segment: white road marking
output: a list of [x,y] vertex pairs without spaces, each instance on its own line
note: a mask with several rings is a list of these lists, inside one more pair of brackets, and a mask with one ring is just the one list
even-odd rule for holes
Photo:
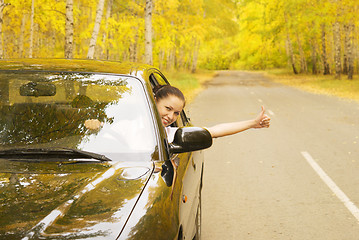
[[274,112],[268,109],[269,110],[265,110],[271,115],[274,116],[275,115]]
[[311,156],[308,152],[304,151],[300,153],[303,155],[303,156],[315,171],[331,190],[347,208],[355,218],[359,221],[359,210],[357,207],[346,195],[335,183],[324,171],[316,162]]

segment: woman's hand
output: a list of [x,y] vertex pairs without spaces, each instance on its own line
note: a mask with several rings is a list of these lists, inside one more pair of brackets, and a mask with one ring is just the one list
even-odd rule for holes
[[206,128],[210,133],[213,138],[221,137],[230,135],[234,134],[253,128],[268,128],[270,125],[270,117],[269,117],[265,114],[265,110],[263,106],[262,105],[262,109],[258,116],[254,119],[245,121],[234,122],[224,123],[218,124],[214,126]]
[[270,125],[270,117],[265,114],[265,109],[262,105],[262,109],[258,116],[256,117],[254,121],[255,121],[255,126],[254,124],[253,128],[268,128]]
[[102,127],[104,123],[99,121],[98,119],[90,119],[86,120],[84,124],[87,129],[92,130],[99,130],[100,128],[101,127]]

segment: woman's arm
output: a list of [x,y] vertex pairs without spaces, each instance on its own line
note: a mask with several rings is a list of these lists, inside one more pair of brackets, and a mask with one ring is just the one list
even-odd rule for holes
[[265,110],[263,106],[262,105],[262,109],[258,116],[255,119],[251,120],[235,122],[225,123],[220,124],[207,128],[213,138],[221,137],[230,135],[234,134],[253,128],[268,128],[270,125],[270,117],[269,117],[265,114]]

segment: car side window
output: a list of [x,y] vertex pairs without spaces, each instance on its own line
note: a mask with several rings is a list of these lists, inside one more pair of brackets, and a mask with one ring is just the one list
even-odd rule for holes
[[180,127],[185,126],[182,120],[182,114],[183,110],[180,114],[180,117],[178,117],[176,123],[177,123],[177,127]]
[[182,110],[181,115],[181,120],[183,124],[183,126],[185,126],[189,124],[189,120],[186,115],[184,110]]
[[150,76],[150,82],[152,87],[154,87],[158,85],[165,85],[169,84],[164,79],[159,73],[152,73]]

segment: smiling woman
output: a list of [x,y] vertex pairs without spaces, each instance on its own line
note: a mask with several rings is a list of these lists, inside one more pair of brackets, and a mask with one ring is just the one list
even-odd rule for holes
[[178,117],[185,106],[185,98],[182,92],[178,88],[168,85],[161,85],[163,86],[158,86],[153,89],[154,94],[158,111],[162,120],[163,125],[166,127],[170,125],[175,122]]
[[[175,87],[169,85],[165,85],[154,89],[155,98],[158,112],[162,121],[163,126],[165,127],[168,137],[168,141],[172,142],[174,136],[177,129],[176,127],[170,127],[170,125],[176,121],[179,116],[185,105],[185,99],[181,91]],[[210,132],[212,138],[221,137],[234,134],[253,128],[268,128],[270,125],[270,118],[265,114],[265,110],[262,105],[262,110],[255,119],[244,121],[225,123],[218,124],[214,126],[205,128]]]
[[160,99],[158,100],[156,97],[157,108],[160,114],[161,119],[164,126],[167,126],[174,122],[180,114],[183,108],[183,103],[178,97],[171,95],[166,98],[166,102]]

